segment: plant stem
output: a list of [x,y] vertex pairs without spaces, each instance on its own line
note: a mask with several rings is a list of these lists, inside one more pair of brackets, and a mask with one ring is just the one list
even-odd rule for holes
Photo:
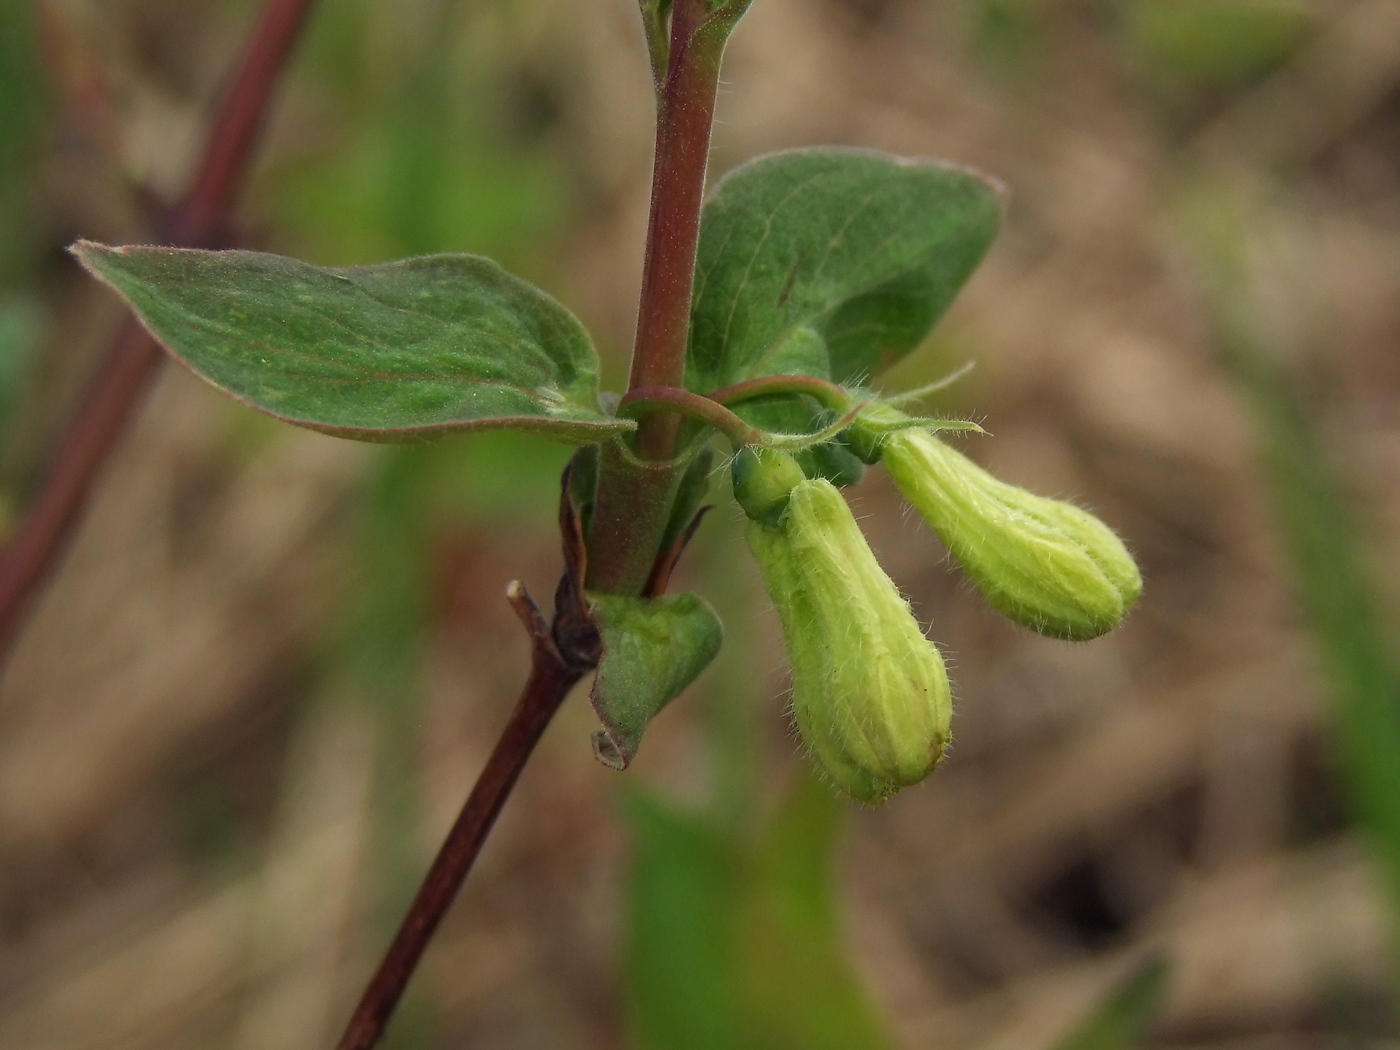
[[684,471],[682,463],[638,460],[619,440],[603,444],[599,461],[598,485],[589,532],[587,589],[596,592],[631,595],[641,594],[649,580],[670,519],[670,509]]
[[[658,100],[657,131],[650,217],[642,288],[629,387],[683,387],[693,281],[707,162],[722,53],[728,26],[716,26],[704,0],[676,0],[672,13],[672,32],[668,71]],[[643,459],[664,460],[674,456],[678,418],[661,414],[642,421],[635,446]]]
[[[671,13],[671,34],[667,70],[658,92],[657,129],[649,229],[629,387],[683,387],[697,244],[712,122],[724,44],[744,5],[713,12],[707,0],[675,0]],[[658,411],[642,418],[635,440],[636,457],[619,447],[604,446],[589,537],[589,589],[611,593],[640,594],[651,575],[669,519],[670,508],[684,464],[674,461],[680,415]]]
[[[0,661],[11,648],[30,598],[44,580],[77,521],[93,485],[162,361],[161,349],[134,320],[128,318],[114,340],[51,460],[52,466],[24,521],[0,555]],[[223,242],[230,213],[243,185],[280,76],[316,0],[268,0],[214,121],[200,166],[191,188],[161,234],[164,240],[183,246],[209,247]]]
[[834,412],[845,413],[854,402],[852,395],[838,384],[815,377],[785,374],[764,376],[730,385],[707,395],[710,399],[727,406],[751,399],[775,394],[794,393],[810,396],[824,407]]
[[280,79],[316,0],[269,0],[246,48],[242,60],[213,123],[198,174],[170,225],[170,236],[181,246],[209,246],[203,242],[219,237],[246,179]]
[[[516,584],[509,596],[534,639],[532,670],[516,708],[350,1022],[337,1050],[370,1050],[379,1039],[429,941],[465,879],[485,839],[540,736],[572,686],[596,664],[598,639],[587,610],[584,588],[639,595],[654,578],[659,549],[684,464],[675,461],[679,414],[663,410],[667,403],[699,413],[706,421],[748,427],[721,406],[683,390],[690,304],[709,142],[723,46],[748,0],[734,0],[715,11],[708,0],[674,0],[671,41],[664,83],[658,76],[658,132],[646,260],[630,386],[631,406],[664,402],[641,419],[636,446],[640,459],[618,441],[602,446],[590,541],[585,550],[566,472],[560,511],[567,564],[552,628]],[[661,0],[642,6],[654,62],[660,51],[653,38],[660,25]]]
[[707,397],[676,387],[643,387],[632,388],[620,401],[617,411],[619,415],[645,419],[656,412],[671,411],[706,424],[724,434],[736,445],[747,444],[759,438],[759,432],[723,405]]
[[562,657],[550,638],[550,630],[518,584],[513,584],[510,597],[534,638],[531,672],[514,710],[409,909],[395,937],[363,995],[336,1050],[370,1050],[380,1038],[424,952],[468,874],[486,838],[540,737],[570,690],[588,668]]

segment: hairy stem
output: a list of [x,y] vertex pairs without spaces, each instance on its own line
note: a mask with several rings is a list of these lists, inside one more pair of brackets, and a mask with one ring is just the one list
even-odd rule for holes
[[[433,935],[461,887],[530,755],[556,711],[586,669],[565,660],[548,640],[547,629],[533,631],[535,644],[531,672],[514,710],[407,913],[395,937],[363,995],[336,1050],[369,1050],[377,1043]],[[513,602],[523,592],[513,591]]]
[[[159,347],[132,318],[127,320],[109,349],[67,431],[60,440],[42,488],[17,531],[0,556],[0,660],[13,644],[28,601],[44,580],[77,521],[91,489],[163,359]],[[268,0],[212,126],[205,152],[193,184],[161,234],[164,240],[183,246],[210,247],[223,241],[230,212],[242,188],[281,73],[316,0]]]

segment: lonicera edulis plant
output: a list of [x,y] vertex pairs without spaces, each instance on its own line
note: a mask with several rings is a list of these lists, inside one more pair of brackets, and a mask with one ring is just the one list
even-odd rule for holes
[[322,268],[265,253],[77,244],[73,250],[90,271],[117,291],[169,352],[228,395],[281,420],[351,439],[422,442],[458,432],[506,428],[579,446],[564,476],[559,514],[566,567],[548,620],[518,584],[508,594],[534,640],[532,670],[513,716],[340,1046],[372,1046],[544,726],[575,683],[592,671],[598,758],[620,769],[632,762],[647,724],[717,656],[723,628],[701,596],[666,594],[671,571],[701,519],[712,473],[726,468],[748,523],[747,542],[782,624],[792,673],[792,714],[812,760],[839,790],[872,805],[930,774],[950,744],[951,690],[943,658],[872,554],[841,491],[879,462],[994,607],[1023,626],[1060,639],[1089,640],[1118,625],[1142,587],[1133,559],[1112,531],[1085,510],[997,481],[939,436],[977,426],[916,414],[922,390],[893,397],[877,388],[879,372],[922,342],[993,241],[1002,210],[997,184],[963,167],[844,149],[802,149],[759,158],[726,175],[704,201],[706,162],[722,51],[751,0],[640,0],[659,108],[652,209],[629,389],[619,395],[599,390],[598,361],[588,334],[566,307],[484,257],[444,254],[348,269]]

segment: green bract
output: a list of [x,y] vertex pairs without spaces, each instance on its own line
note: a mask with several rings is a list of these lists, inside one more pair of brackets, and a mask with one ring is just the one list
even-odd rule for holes
[[935,531],[994,607],[1013,620],[1046,635],[1071,640],[1089,640],[1117,627],[1139,597],[1143,583],[1135,562],[1116,534],[1095,516],[1067,502],[1045,498],[1000,481],[926,431],[915,428],[880,433],[904,417],[888,406],[875,406],[853,428],[856,445],[873,444],[898,487]]
[[651,599],[603,594],[589,595],[589,605],[603,645],[590,699],[603,726],[594,736],[594,753],[605,765],[624,770],[635,757],[645,728],[666,704],[681,694],[716,656],[723,637],[722,625],[710,605],[693,593]]
[[952,704],[948,676],[940,652],[924,636],[910,608],[877,563],[843,497],[831,483],[820,479],[798,482],[777,525],[751,521],[747,536],[770,596],[780,615],[791,663],[794,714],[801,734],[817,760],[839,787],[860,801],[877,804],[899,789],[923,779],[941,759],[949,741]]

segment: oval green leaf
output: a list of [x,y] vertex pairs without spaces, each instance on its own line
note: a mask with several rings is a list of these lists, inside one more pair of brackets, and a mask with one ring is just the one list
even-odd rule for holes
[[862,382],[915,347],[936,323],[989,247],[1001,219],[1001,191],[996,182],[966,169],[933,162],[915,162],[867,151],[823,148],[791,151],[762,157],[738,168],[721,181],[704,210],[693,303],[687,386],[703,393],[743,380],[779,373],[809,374],[843,383]]
[[155,337],[200,376],[238,400],[284,421],[349,438],[374,441],[417,441],[474,429],[515,429],[570,443],[591,443],[636,425],[604,413],[598,405],[597,357],[586,332],[566,307],[486,258],[462,254],[430,256],[362,267],[323,268],[271,254],[150,247],[113,248],[81,241],[72,250],[89,270],[120,293]]

